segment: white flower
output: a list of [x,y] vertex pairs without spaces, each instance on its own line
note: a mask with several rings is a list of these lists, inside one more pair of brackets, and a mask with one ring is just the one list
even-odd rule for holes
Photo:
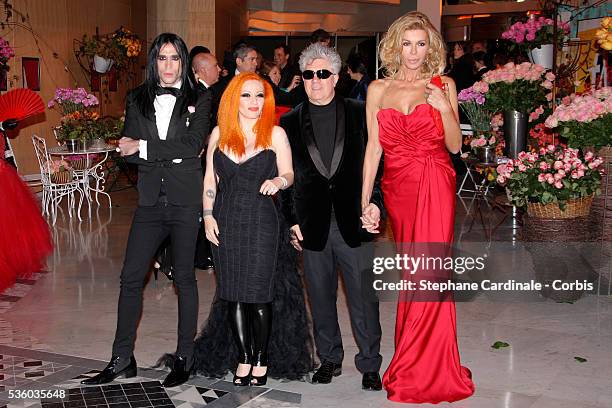
[[193,114],[194,113],[196,109],[195,110],[195,106],[188,106],[187,111],[188,109],[189,113]]

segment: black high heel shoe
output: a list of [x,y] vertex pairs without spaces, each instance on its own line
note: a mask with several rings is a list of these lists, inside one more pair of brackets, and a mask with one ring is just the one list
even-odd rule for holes
[[266,367],[266,373],[262,376],[256,376],[252,374],[252,368],[251,371],[251,385],[254,386],[262,386],[266,385],[268,372],[267,371],[267,365]]
[[232,381],[235,386],[247,386],[251,385],[251,381],[252,365],[247,375],[242,377],[237,375],[237,368]]
[[[267,369],[267,357],[264,353],[260,352],[256,352],[253,361],[251,368],[251,386],[261,386],[266,385],[268,372]],[[256,376],[252,374],[255,367],[265,367],[266,371],[264,375],[260,376]]]

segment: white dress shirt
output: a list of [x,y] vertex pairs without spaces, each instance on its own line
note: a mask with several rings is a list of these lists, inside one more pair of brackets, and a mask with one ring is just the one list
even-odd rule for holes
[[[156,126],[160,140],[166,140],[168,130],[172,114],[176,101],[176,97],[170,94],[166,94],[162,95],[157,95],[154,101],[155,117]],[[147,161],[147,140],[139,140],[139,157]],[[172,87],[180,89],[183,81],[179,81]],[[182,162],[182,159],[174,159],[173,162],[178,163]]]
[[206,88],[204,89],[209,89],[210,87],[204,80],[200,79],[197,80]]

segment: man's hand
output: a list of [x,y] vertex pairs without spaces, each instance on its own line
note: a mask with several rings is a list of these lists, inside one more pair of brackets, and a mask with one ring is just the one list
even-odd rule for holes
[[139,140],[135,140],[131,138],[127,137],[122,137],[119,141],[118,148],[120,152],[121,156],[129,156],[134,154],[139,151]]
[[303,251],[300,243],[303,239],[303,237],[298,223],[290,228],[291,239],[290,241],[294,248],[299,251]]
[[369,203],[362,211],[362,215],[360,218],[363,224],[362,228],[366,229],[370,233],[377,233],[380,231],[378,230],[380,219],[380,210],[374,203]]

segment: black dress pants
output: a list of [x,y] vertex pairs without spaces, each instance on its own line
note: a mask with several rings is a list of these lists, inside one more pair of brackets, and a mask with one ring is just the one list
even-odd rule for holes
[[332,217],[328,239],[325,248],[321,251],[304,250],[304,269],[308,295],[311,308],[317,353],[321,361],[326,360],[339,364],[343,361],[344,354],[336,307],[338,283],[337,266],[342,271],[353,332],[359,351],[355,358],[355,365],[360,372],[378,372],[383,361],[380,352],[381,328],[379,318],[379,304],[364,296],[365,292],[362,287],[359,248],[351,248],[344,241],[334,218]]
[[174,265],[174,283],[178,292],[178,331],[177,354],[192,359],[197,325],[198,303],[198,292],[193,260],[200,219],[201,206],[178,206],[160,202],[155,206],[137,208],[131,225],[124,264],[121,274],[121,287],[118,305],[118,315],[117,328],[113,348],[113,355],[128,358],[133,354],[137,327],[142,311],[144,282],[153,257],[159,246],[166,237],[170,236]]

